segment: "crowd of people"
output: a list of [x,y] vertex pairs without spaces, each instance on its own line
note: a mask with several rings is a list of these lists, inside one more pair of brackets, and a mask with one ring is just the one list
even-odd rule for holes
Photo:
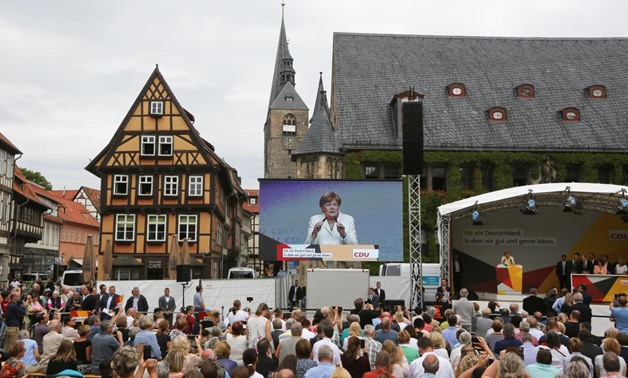
[[[215,378],[271,378],[498,377],[558,377],[581,378],[625,376],[628,353],[628,311],[626,294],[621,294],[611,306],[611,313],[616,325],[601,337],[591,334],[591,310],[586,302],[586,286],[574,292],[554,292],[541,299],[533,288],[521,305],[513,303],[505,309],[492,300],[485,309],[469,300],[467,289],[459,290],[457,301],[443,301],[425,309],[417,308],[412,312],[402,306],[387,307],[384,301],[373,301],[374,296],[386,296],[380,285],[370,290],[369,298],[357,298],[351,310],[335,306],[323,307],[314,313],[295,308],[285,312],[278,308],[272,309],[262,302],[253,313],[236,300],[226,316],[217,311],[198,312],[204,305],[201,297],[183,311],[175,313],[174,306],[175,300],[165,291],[158,308],[149,309],[144,298],[135,287],[127,301],[122,301],[114,287],[99,287],[98,293],[86,286],[76,293],[58,293],[62,307],[48,306],[55,294],[47,296],[35,284],[27,294],[18,286],[2,292],[2,318],[7,327],[0,378],[23,377],[31,373],[74,376],[92,374],[104,377]],[[89,312],[86,319],[77,319],[68,308],[80,308]],[[452,296],[445,282],[439,291],[440,298]]]

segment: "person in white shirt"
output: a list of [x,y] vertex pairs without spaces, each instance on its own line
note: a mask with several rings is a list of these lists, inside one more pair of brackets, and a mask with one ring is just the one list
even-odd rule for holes
[[241,321],[243,325],[246,325],[247,319],[248,321],[248,316],[247,312],[243,311],[241,308],[241,304],[240,300],[235,299],[233,303],[233,306],[227,317],[228,321],[228,324],[233,324],[238,321]]
[[432,341],[429,338],[421,337],[418,342],[421,357],[413,361],[410,367],[408,378],[419,378],[423,376],[425,372],[423,366],[423,362],[428,355],[435,355],[439,361],[439,368],[435,375],[438,378],[454,378],[455,376],[452,366],[448,359],[439,356],[434,353]]
[[469,302],[467,298],[469,293],[465,287],[460,290],[460,299],[453,303],[453,309],[456,314],[460,316],[461,320],[461,326],[467,330],[467,331],[471,331],[472,320],[475,316],[475,310],[473,304]]
[[330,325],[326,324],[319,324],[319,327],[322,327],[322,331],[323,339],[319,340],[313,345],[312,352],[314,361],[319,362],[318,356],[318,352],[321,346],[325,345],[329,346],[332,350],[334,355],[334,364],[341,365],[342,363],[340,356],[342,353],[338,347],[330,340],[333,335],[333,329]]
[[618,262],[618,263],[615,268],[615,274],[621,275],[625,275],[628,271],[628,267],[625,263],[625,261],[623,257],[621,257]]

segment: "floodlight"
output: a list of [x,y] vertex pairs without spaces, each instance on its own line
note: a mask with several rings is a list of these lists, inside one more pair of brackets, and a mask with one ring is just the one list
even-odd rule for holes
[[535,199],[532,194],[532,190],[529,190],[528,194],[520,211],[524,214],[529,215],[535,215],[537,210],[537,203]]
[[628,214],[628,199],[621,197],[623,198],[620,198],[617,204],[617,214]]
[[482,216],[479,210],[474,210],[471,215],[472,215],[473,226],[474,225],[483,225],[482,218]]
[[575,214],[580,215],[582,214],[583,206],[581,202],[575,196],[571,194],[569,185],[567,186],[565,191],[567,192],[567,198],[563,201],[561,203],[563,207],[563,212],[572,212]]

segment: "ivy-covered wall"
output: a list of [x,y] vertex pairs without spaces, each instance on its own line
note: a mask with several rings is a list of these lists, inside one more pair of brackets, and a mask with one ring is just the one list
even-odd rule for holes
[[[424,253],[424,262],[438,262],[439,257],[436,242],[436,209],[440,205],[484,193],[481,166],[482,162],[490,162],[493,168],[493,190],[509,188],[513,183],[513,166],[531,166],[531,180],[538,180],[541,173],[541,165],[548,157],[551,161],[554,174],[554,182],[563,182],[567,178],[569,165],[579,167],[581,182],[598,182],[598,167],[609,166],[614,177],[613,183],[628,185],[628,154],[612,153],[573,152],[567,153],[490,151],[486,152],[426,151],[424,155],[424,165],[447,166],[447,191],[423,191],[421,200],[422,214],[422,222],[427,230],[428,242],[427,249]],[[365,179],[362,163],[391,163],[402,164],[402,151],[364,150],[363,151],[347,153],[345,157],[345,179]],[[473,189],[462,191],[461,186],[461,167],[473,168]],[[408,262],[407,214],[404,213],[404,260]],[[407,209],[406,183],[404,181],[404,209]],[[376,271],[375,265],[371,269]]]

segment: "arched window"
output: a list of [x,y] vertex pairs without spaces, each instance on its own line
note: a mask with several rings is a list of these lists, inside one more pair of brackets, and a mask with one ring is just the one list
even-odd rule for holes
[[282,132],[284,136],[295,136],[296,134],[296,118],[294,115],[290,114],[286,114],[284,117],[283,121]]
[[567,108],[565,108],[560,111],[561,117],[563,121],[568,122],[579,122],[580,120],[580,113],[579,109],[571,107]]
[[466,96],[466,88],[464,84],[460,83],[451,83],[447,88],[448,93],[449,97],[462,97]]
[[530,84],[521,84],[515,88],[517,98],[534,98],[535,96],[534,90],[534,86]]
[[506,122],[507,120],[507,113],[505,108],[501,107],[492,107],[494,108],[490,108],[487,112],[488,120],[492,122]]
[[588,97],[591,98],[598,99],[607,98],[607,95],[605,86],[601,85],[592,85],[587,88]]

